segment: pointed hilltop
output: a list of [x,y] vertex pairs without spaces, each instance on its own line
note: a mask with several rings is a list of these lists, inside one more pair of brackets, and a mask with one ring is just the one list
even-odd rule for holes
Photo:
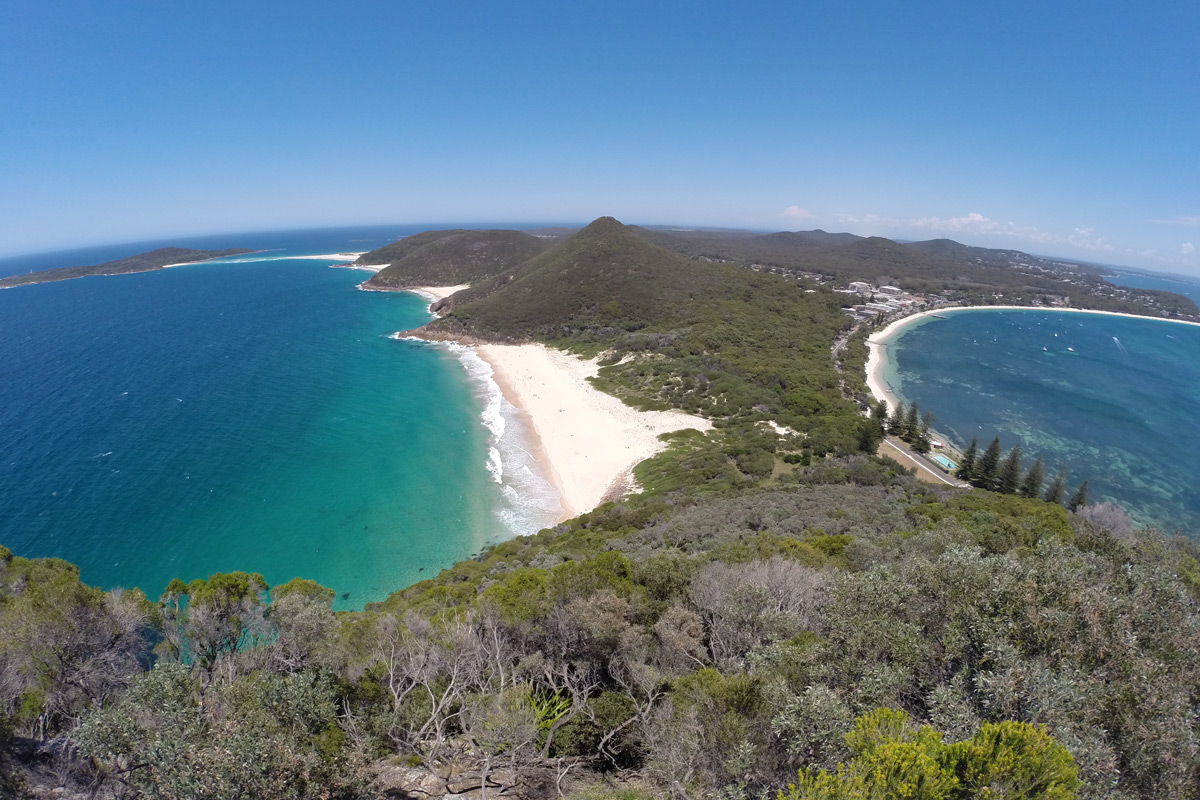
[[450,286],[473,283],[503,273],[524,262],[546,249],[548,245],[541,239],[514,230],[449,230],[445,231],[429,231],[408,237],[363,255],[354,264],[362,266],[388,265],[365,283],[365,289],[398,290],[422,286]]
[[716,265],[694,262],[652,243],[611,217],[601,217],[569,238],[511,270],[460,293],[438,309],[451,312],[428,328],[446,333],[458,332],[509,340],[556,337],[568,331],[602,327],[636,330],[663,316],[695,296],[719,289],[725,272]]

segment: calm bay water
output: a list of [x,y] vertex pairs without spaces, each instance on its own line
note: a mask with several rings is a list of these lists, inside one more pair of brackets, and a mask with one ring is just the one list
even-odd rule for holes
[[[247,235],[179,241],[186,246],[265,248],[272,252],[136,275],[93,278],[0,291],[0,542],[22,556],[57,556],[81,565],[84,581],[106,587],[138,586],[155,598],[173,577],[191,579],[234,569],[261,572],[272,585],[303,575],[339,591],[338,608],[359,608],[500,540],[553,523],[558,500],[522,447],[522,421],[487,379],[489,369],[468,353],[388,337],[429,320],[427,302],[412,294],[357,291],[367,272],[328,268],[333,261],[294,259],[292,255],[371,249],[417,229],[390,228]],[[38,268],[91,263],[152,249],[132,244],[121,250],[104,249],[43,258]],[[0,275],[25,271],[31,259],[0,261]]]
[[1038,455],[1044,457],[1050,478],[1062,463],[1070,466],[1070,487],[1087,478],[1093,502],[1108,500],[1123,504],[1139,522],[1200,536],[1200,327],[1151,320],[1034,310],[973,310],[947,313],[945,319],[927,318],[906,328],[889,343],[889,362],[884,378],[905,401],[914,401],[935,415],[934,427],[961,446],[978,436],[981,448],[998,434],[1006,450],[1019,442],[1029,466]]

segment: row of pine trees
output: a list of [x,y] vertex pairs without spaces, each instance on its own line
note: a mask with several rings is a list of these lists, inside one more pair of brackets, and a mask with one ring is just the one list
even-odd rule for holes
[[[1023,472],[1021,445],[1015,445],[1006,457],[1002,457],[1002,447],[998,435],[980,455],[977,438],[973,438],[964,455],[955,475],[977,487],[1001,493],[1016,494],[1028,498],[1040,498],[1047,502],[1063,504],[1066,499],[1068,467],[1064,464],[1049,484],[1045,484],[1045,470],[1043,460],[1040,456],[1027,472]],[[1089,504],[1088,482],[1084,479],[1066,504],[1069,510],[1074,511]]]
[[[956,472],[956,476],[979,488],[1006,494],[1015,494],[1028,498],[1040,498],[1047,502],[1065,504],[1072,512],[1089,503],[1088,483],[1085,479],[1067,501],[1067,485],[1068,469],[1065,464],[1047,485],[1043,460],[1040,456],[1026,473],[1023,468],[1021,447],[1017,445],[1004,457],[1000,440],[997,435],[981,454],[977,439],[973,438]],[[907,406],[900,404],[889,413],[887,402],[881,400],[875,408],[867,428],[881,438],[884,431],[908,443],[917,453],[928,453],[931,447],[931,431],[933,416],[930,412],[923,415],[915,401]]]

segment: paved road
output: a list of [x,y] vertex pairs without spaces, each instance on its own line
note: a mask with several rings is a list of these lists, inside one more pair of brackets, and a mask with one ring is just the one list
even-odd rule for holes
[[918,479],[931,483],[961,487],[966,487],[966,484],[948,475],[933,465],[922,456],[911,451],[907,446],[891,437],[886,437],[877,452],[878,455],[885,455],[897,461],[903,466],[916,469]]

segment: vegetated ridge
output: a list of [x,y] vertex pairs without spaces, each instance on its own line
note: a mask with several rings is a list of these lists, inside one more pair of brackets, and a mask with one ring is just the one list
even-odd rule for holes
[[712,418],[714,431],[670,433],[668,450],[636,467],[642,492],[535,534],[497,545],[359,612],[333,612],[334,590],[299,578],[269,589],[261,575],[233,572],[169,584],[158,597],[86,587],[75,567],[55,559],[23,559],[0,548],[0,793],[80,798],[351,798],[468,796],[624,800],[776,797],[833,800],[869,797],[1196,800],[1200,795],[1200,543],[1135,527],[1111,504],[1064,506],[1032,497],[926,485],[875,452],[885,420],[861,414],[861,355],[843,354],[839,374],[831,345],[853,325],[832,290],[816,281],[681,257],[607,217],[453,298],[425,334],[542,342],[604,357],[598,385],[638,405],[683,408]]
[[422,286],[468,284],[504,272],[533,257],[548,246],[543,240],[518,231],[504,230],[454,230],[429,232],[408,237],[360,256],[354,263],[358,266],[387,265],[364,284],[364,289],[399,290]]
[[231,249],[212,251],[168,247],[97,265],[58,268],[22,274],[0,279],[0,288],[60,281],[96,275],[114,275],[155,271],[169,265],[191,263],[254,252],[247,249]]
[[1114,311],[1160,317],[1200,320],[1200,312],[1190,298],[1171,292],[1115,286],[1103,278],[1108,269],[1080,262],[1035,256],[1020,251],[971,247],[946,239],[901,243],[880,237],[860,237],[850,234],[819,231],[740,235],[709,231],[682,231],[653,228],[638,231],[660,245],[695,258],[736,263],[756,269],[844,285],[851,281],[892,284],[912,293],[937,296],[953,304],[1068,305],[1079,308]]

